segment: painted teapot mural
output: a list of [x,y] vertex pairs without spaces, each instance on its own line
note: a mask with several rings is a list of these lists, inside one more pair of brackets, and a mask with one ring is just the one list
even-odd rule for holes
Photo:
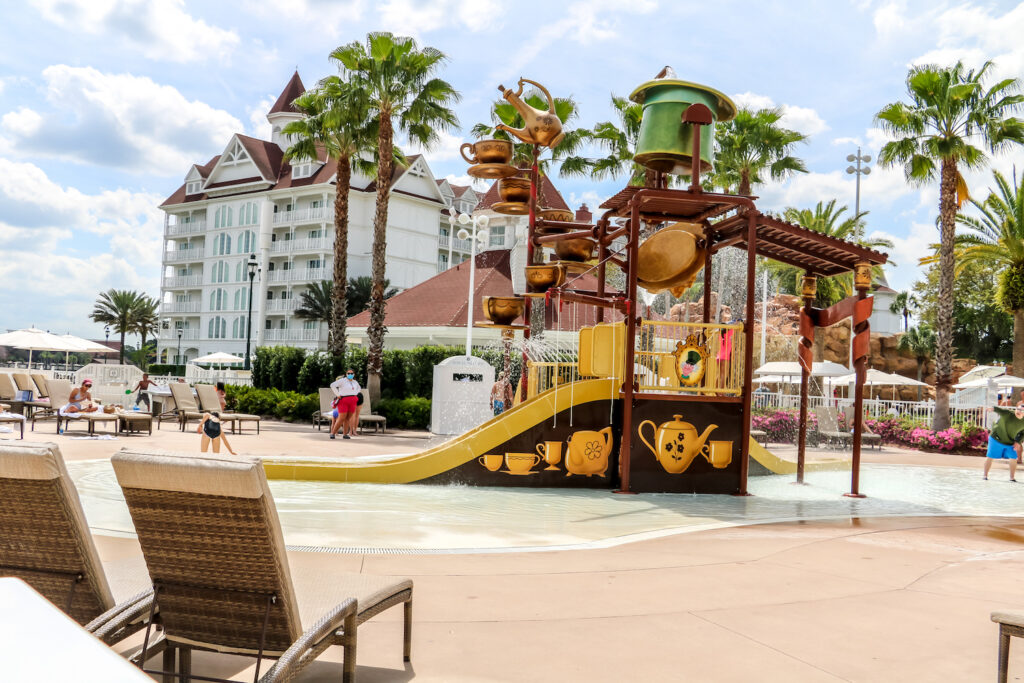
[[[522,117],[525,124],[522,129],[514,129],[504,124],[500,124],[495,127],[503,130],[526,143],[533,144],[554,148],[563,140],[562,124],[556,113],[554,100],[549,91],[543,86],[532,80],[521,78],[518,83],[518,89],[514,92],[510,89],[499,86],[504,98],[513,106]],[[533,85],[544,94],[548,101],[548,111],[543,111],[536,109],[525,102],[521,97],[526,83]]]
[[[711,432],[717,429],[717,425],[710,425],[698,436],[697,429],[690,423],[684,422],[681,415],[675,414],[674,419],[657,426],[650,420],[645,420],[636,428],[639,437],[655,456],[667,473],[676,474],[686,471],[698,453],[708,459],[710,448],[706,443]],[[654,445],[644,437],[643,430],[645,425],[650,425],[654,431]]]
[[577,431],[568,439],[568,453],[565,463],[568,477],[573,474],[591,476],[595,474],[604,477],[607,470],[613,442],[613,432],[611,427],[607,427],[599,431]]

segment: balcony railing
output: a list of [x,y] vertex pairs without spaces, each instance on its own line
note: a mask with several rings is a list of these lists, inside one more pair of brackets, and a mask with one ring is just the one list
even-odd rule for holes
[[[471,252],[471,244],[470,240],[463,240],[455,237],[452,242],[452,249],[455,251]],[[439,236],[439,248],[447,250],[449,245],[449,236]]]
[[298,299],[276,299],[267,301],[265,309],[267,313],[282,313],[294,311],[298,305]]
[[164,263],[173,263],[195,261],[203,260],[204,250],[202,247],[193,247],[193,248],[173,250],[174,251],[165,251]]
[[643,320],[638,328],[636,337],[635,366],[636,377],[641,391],[666,392],[688,394],[739,396],[743,388],[744,337],[742,324],[726,325]]
[[171,237],[197,234],[201,233],[205,230],[206,222],[203,218],[186,222],[182,222],[168,225],[165,232],[167,237]]
[[161,304],[161,312],[166,314],[173,313],[200,313],[200,302],[196,301],[190,301],[188,302],[166,302]]
[[330,239],[323,237],[317,238],[307,238],[287,240],[279,240],[272,243],[271,248],[271,253],[308,252],[321,252],[334,247]]
[[178,333],[181,332],[181,341],[195,341],[199,339],[199,329],[180,329],[182,330],[171,328],[173,329],[164,329],[160,330],[160,340],[178,340]]
[[333,207],[317,207],[313,208],[299,209],[289,211],[279,211],[274,213],[273,224],[276,225],[307,222],[318,222],[322,221],[333,220]]
[[314,328],[312,329],[298,328],[300,329],[273,329],[264,331],[264,341],[298,341],[317,342],[326,341],[327,337],[327,331]]
[[202,275],[189,275],[183,276],[165,277],[163,281],[163,288],[167,289],[174,288],[189,288],[202,286]]

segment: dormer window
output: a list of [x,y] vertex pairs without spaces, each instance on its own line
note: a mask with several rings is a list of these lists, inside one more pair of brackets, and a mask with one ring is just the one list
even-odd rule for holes
[[307,178],[312,175],[312,163],[308,162],[302,162],[293,166],[292,171],[292,175],[293,179]]
[[191,181],[186,184],[186,195],[193,195],[201,193],[202,181]]

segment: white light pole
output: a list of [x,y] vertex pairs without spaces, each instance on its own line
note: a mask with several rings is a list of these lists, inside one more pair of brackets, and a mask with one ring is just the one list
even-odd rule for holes
[[448,221],[449,225],[448,242],[448,257],[446,266],[446,270],[452,267],[452,254],[454,237],[455,231],[454,227],[456,222],[456,212],[453,206],[448,209]]
[[[855,203],[855,218],[857,222],[854,229],[854,241],[863,238],[863,225],[859,219],[860,211],[860,187],[861,175],[865,176],[870,174],[871,170],[866,164],[872,160],[871,155],[861,155],[861,148],[858,146],[857,155],[847,155],[847,162],[856,162],[856,166],[851,165],[846,170],[846,174],[854,174],[856,178]],[[853,373],[853,349],[854,327],[853,321],[851,317],[850,324],[849,368]]]
[[475,273],[475,259],[477,242],[484,243],[488,237],[487,227],[489,220],[487,216],[471,217],[467,214],[460,214],[457,220],[460,225],[465,226],[471,225],[471,231],[464,227],[457,233],[460,239],[469,239],[471,243],[471,250],[469,286],[467,309],[466,356],[471,356],[472,342],[473,312],[473,301]]

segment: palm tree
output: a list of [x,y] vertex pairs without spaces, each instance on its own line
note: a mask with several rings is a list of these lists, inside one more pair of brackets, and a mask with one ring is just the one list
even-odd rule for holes
[[936,407],[932,429],[943,430],[950,426],[949,403],[953,346],[953,283],[955,275],[954,243],[956,215],[968,193],[960,168],[977,168],[986,162],[986,153],[976,142],[995,152],[1011,144],[1024,142],[1024,122],[1008,115],[1023,103],[1018,79],[1003,79],[987,90],[982,85],[993,62],[987,62],[978,70],[968,70],[959,62],[951,67],[924,65],[910,68],[906,83],[910,102],[899,101],[885,106],[876,115],[877,124],[895,139],[882,147],[878,160],[883,167],[902,166],[908,182],[921,185],[934,181],[938,170],[940,239],[939,259],[940,277],[936,318]]
[[[333,352],[332,339],[335,332],[329,325],[335,318],[333,311],[337,303],[336,299],[333,295],[333,282],[329,280],[323,280],[312,285],[307,289],[301,292],[299,299],[299,305],[294,312],[296,317],[306,320],[314,320],[320,322],[327,322],[329,326],[328,346]],[[342,327],[342,334],[346,328]]]
[[902,315],[904,322],[904,332],[908,331],[909,327],[909,317],[911,310],[917,308],[918,304],[916,299],[913,294],[907,291],[903,291],[896,294],[890,306],[890,312]]
[[[347,316],[352,317],[362,312],[368,308],[372,298],[373,282],[371,278],[366,276],[349,279],[348,290],[349,290]],[[390,286],[390,281],[386,278],[383,283],[385,291],[384,298],[388,299],[397,294],[399,290]]]
[[806,135],[777,125],[783,116],[781,108],[766,108],[755,110],[741,108],[733,120],[717,123],[715,130],[716,159],[710,179],[714,186],[726,189],[736,187],[739,195],[750,195],[753,186],[764,183],[768,177],[779,182],[796,172],[807,173],[803,160],[792,155],[795,145],[808,139]]
[[420,48],[413,38],[395,36],[387,32],[368,33],[365,44],[355,41],[332,51],[331,58],[340,66],[347,81],[364,93],[370,115],[377,120],[377,151],[378,155],[372,262],[373,289],[370,308],[371,318],[367,331],[369,342],[367,362],[368,384],[371,400],[379,399],[385,325],[385,264],[388,205],[394,164],[393,141],[395,124],[410,140],[427,150],[438,141],[440,132],[457,127],[458,121],[451,107],[461,98],[451,84],[433,75],[446,60],[444,53],[432,47]]
[[362,154],[372,148],[376,135],[376,122],[370,118],[365,93],[336,75],[323,79],[316,89],[304,93],[292,103],[307,116],[303,120],[287,123],[283,133],[293,136],[296,141],[285,153],[285,159],[316,159],[321,151],[337,162],[334,210],[334,225],[333,306],[328,310],[333,313],[328,319],[328,349],[335,358],[343,358],[346,350],[347,269],[349,198],[353,165],[364,175],[372,175],[375,165]]
[[[926,324],[921,324],[907,330],[898,340],[898,349],[902,351],[909,351],[915,356],[918,368],[917,375],[917,380],[922,381],[925,364],[929,357],[934,353],[936,342],[936,336],[933,330]],[[918,401],[922,400],[922,388],[918,386]]]
[[1018,373],[1024,366],[1024,191],[1014,175],[1012,184],[997,170],[993,175],[997,188],[982,203],[970,198],[971,203],[980,213],[980,217],[958,214],[956,218],[957,223],[970,230],[972,234],[960,234],[955,237],[955,256],[959,267],[965,266],[972,262],[979,262],[995,268],[999,273],[999,282],[995,300],[1005,311],[1012,314],[1014,319],[1013,350],[1013,367]]
[[145,370],[148,364],[148,349],[146,345],[147,337],[151,335],[155,336],[158,332],[159,326],[158,308],[159,304],[158,300],[143,294],[137,300],[131,316],[131,331],[140,335],[140,354],[141,358],[140,369]]
[[[827,202],[818,202],[813,210],[790,207],[786,208],[783,215],[787,221],[833,238],[855,242],[861,246],[873,249],[893,248],[893,243],[885,239],[866,239],[860,236],[862,231],[863,219],[867,212],[862,212],[856,216],[842,217],[849,207],[843,206],[836,208],[837,201],[833,199]],[[818,280],[815,304],[820,307],[827,307],[852,294],[854,290],[852,273],[847,273]],[[798,292],[801,278],[805,274],[802,269],[775,261],[769,260],[764,263],[780,287],[789,292],[794,293]],[[880,266],[875,266],[875,277],[880,277],[882,273]]]
[[133,315],[137,308],[137,302],[143,295],[135,291],[111,289],[100,294],[95,303],[90,318],[95,322],[109,326],[116,332],[120,334],[120,344],[119,363],[124,365],[125,339],[126,335],[133,332]]

